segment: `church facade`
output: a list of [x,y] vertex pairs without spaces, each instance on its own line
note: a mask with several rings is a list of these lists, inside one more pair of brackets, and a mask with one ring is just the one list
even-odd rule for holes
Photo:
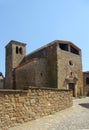
[[73,91],[73,96],[75,96],[75,97],[81,94],[83,94],[83,81],[82,64],[81,49],[79,48],[71,42],[69,41],[56,40],[46,45],[27,55],[26,54],[26,44],[20,42],[14,41],[10,41],[6,46],[6,65],[5,84],[5,89],[26,89],[30,86],[31,87],[44,87],[49,88],[68,89],[72,89]]

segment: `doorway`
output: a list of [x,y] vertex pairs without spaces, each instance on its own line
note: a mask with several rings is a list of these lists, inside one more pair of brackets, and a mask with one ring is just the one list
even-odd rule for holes
[[73,93],[73,97],[75,97],[75,84],[73,83],[69,83],[69,89],[71,89]]

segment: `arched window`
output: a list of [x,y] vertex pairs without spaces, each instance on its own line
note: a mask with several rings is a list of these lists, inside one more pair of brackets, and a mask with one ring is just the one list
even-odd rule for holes
[[18,54],[18,46],[16,46],[16,54]]
[[89,85],[89,77],[87,77],[86,80],[86,84]]
[[19,53],[22,54],[23,52],[22,53],[22,48],[20,47],[19,49]]

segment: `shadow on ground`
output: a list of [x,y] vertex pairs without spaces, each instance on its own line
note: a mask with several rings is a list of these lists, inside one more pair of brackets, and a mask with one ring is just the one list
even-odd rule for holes
[[89,109],[89,103],[80,103],[82,104],[78,104],[81,106]]

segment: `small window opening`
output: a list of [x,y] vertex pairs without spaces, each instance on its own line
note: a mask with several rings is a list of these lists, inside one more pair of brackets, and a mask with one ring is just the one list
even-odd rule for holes
[[87,76],[86,80],[86,84],[89,85],[89,78]]
[[71,71],[70,73],[71,77],[73,74]]
[[73,72],[70,72],[70,73],[69,77],[72,78],[73,74]]
[[79,51],[71,46],[70,49],[71,52],[75,54],[79,55]]
[[19,51],[19,53],[22,54],[22,48],[20,46]]
[[43,76],[43,73],[40,73],[41,76]]
[[70,59],[69,64],[71,66],[73,66],[73,63]]
[[59,44],[59,47],[63,50],[68,51],[68,45],[66,44]]
[[18,54],[18,46],[16,46],[16,54]]

